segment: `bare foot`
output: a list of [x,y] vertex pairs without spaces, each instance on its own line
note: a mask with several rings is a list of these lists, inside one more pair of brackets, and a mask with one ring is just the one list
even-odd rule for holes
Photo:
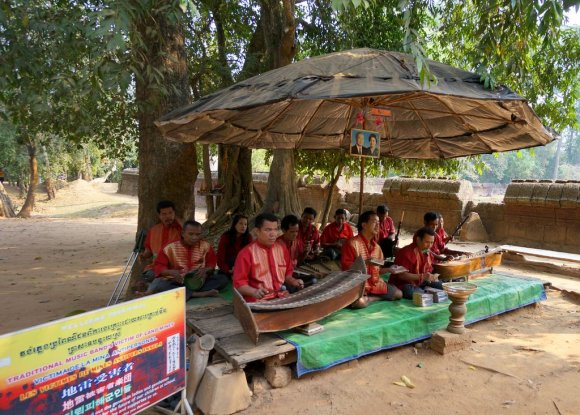
[[190,298],[195,298],[210,297],[214,297],[219,295],[219,291],[214,289],[212,289],[214,290],[193,292]]
[[350,307],[354,309],[358,309],[365,308],[368,306],[368,298],[367,296],[363,296],[356,301],[351,304]]

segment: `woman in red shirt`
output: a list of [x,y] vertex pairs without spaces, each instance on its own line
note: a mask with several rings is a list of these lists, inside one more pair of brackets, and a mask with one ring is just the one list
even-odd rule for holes
[[251,242],[251,238],[248,227],[248,217],[241,214],[234,216],[230,229],[223,234],[220,238],[218,246],[217,259],[217,264],[221,272],[227,275],[231,278],[233,271],[233,266],[240,250]]

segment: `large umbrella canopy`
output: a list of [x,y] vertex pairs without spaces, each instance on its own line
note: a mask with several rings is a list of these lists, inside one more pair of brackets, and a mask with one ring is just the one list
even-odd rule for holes
[[[554,139],[524,99],[503,85],[489,91],[481,84],[479,75],[429,60],[429,68],[438,81],[427,86],[421,82],[412,55],[371,49],[354,49],[306,59],[251,78],[209,95],[190,105],[178,109],[164,116],[157,124],[167,139],[184,142],[232,144],[253,148],[348,149],[351,143],[351,129],[364,127],[381,133],[381,155],[409,159],[443,159],[545,145]],[[377,109],[391,115],[375,117]],[[361,125],[363,116],[367,123]]]

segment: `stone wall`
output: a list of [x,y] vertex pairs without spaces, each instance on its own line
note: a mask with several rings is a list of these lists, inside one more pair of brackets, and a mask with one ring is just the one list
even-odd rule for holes
[[574,181],[544,181],[527,180],[513,182],[508,185],[503,202],[499,204],[487,203],[479,203],[471,209],[479,214],[487,230],[491,240],[501,242],[531,247],[569,252],[580,253],[580,182]]
[[[411,232],[422,226],[424,213],[428,211],[440,212],[444,215],[447,232],[452,232],[462,218],[471,211],[478,213],[491,241],[567,252],[580,253],[580,181],[515,181],[508,185],[502,202],[490,202],[492,194],[482,199],[476,195],[471,183],[467,181],[440,179],[424,179],[393,177],[384,180],[382,193],[363,193],[363,210],[374,209],[380,204],[388,204],[395,223],[399,221],[401,214],[405,210],[403,228]],[[326,200],[325,184],[302,184],[297,188],[302,206],[311,206],[321,214]],[[331,216],[336,208],[342,207],[357,215],[359,203],[359,192],[346,192],[342,188],[335,196],[331,210]],[[119,188],[120,193],[137,195],[138,170],[125,168]],[[254,173],[254,185],[261,198],[265,197],[267,185],[267,174]],[[203,179],[201,175],[195,183],[197,207],[205,207],[205,197],[196,194]]]
[[117,192],[123,194],[134,196],[138,195],[139,168],[127,168],[122,171],[121,180],[118,186]]
[[390,214],[397,224],[401,216],[401,212],[405,211],[403,226],[406,230],[414,231],[423,225],[423,216],[428,211],[440,212],[444,217],[446,230],[450,232],[454,229],[464,216],[466,207],[473,195],[473,189],[470,182],[462,180],[436,179],[423,179],[394,177],[385,179],[383,187],[383,196],[390,208]]

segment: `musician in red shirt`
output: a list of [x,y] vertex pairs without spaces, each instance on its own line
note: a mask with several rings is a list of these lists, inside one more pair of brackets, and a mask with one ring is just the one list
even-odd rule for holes
[[395,264],[407,268],[408,272],[392,275],[389,282],[401,289],[403,293],[403,298],[412,299],[414,291],[423,292],[423,288],[429,286],[434,288],[443,289],[442,283],[438,281],[437,275],[432,274],[434,258],[431,248],[435,239],[435,233],[433,229],[429,227],[423,227],[415,233],[413,242],[397,251],[395,259]]
[[299,228],[299,219],[294,215],[286,215],[281,222],[281,227],[283,234],[277,238],[277,242],[283,244],[287,249],[290,255],[294,267],[302,264],[309,252],[305,251],[302,240],[298,238]]
[[156,209],[160,223],[153,226],[148,230],[144,244],[144,251],[139,254],[139,260],[144,263],[150,261],[145,267],[142,276],[146,282],[151,282],[155,278],[155,274],[153,270],[153,262],[162,248],[169,243],[180,240],[182,231],[182,227],[176,216],[175,205],[172,201],[166,200],[162,200],[157,204]]
[[356,306],[364,307],[374,300],[382,299],[390,301],[400,299],[402,295],[401,291],[391,283],[388,284],[380,277],[381,273],[387,272],[379,265],[373,264],[370,260],[383,262],[384,258],[381,250],[377,242],[377,236],[379,232],[379,220],[377,214],[373,211],[366,211],[359,217],[359,221],[357,227],[358,231],[358,235],[348,240],[342,247],[341,264],[342,269],[346,270],[350,269],[356,258],[360,256],[365,260],[367,267],[367,272],[370,276],[365,283],[365,291],[366,297]]
[[231,278],[236,257],[241,249],[250,243],[252,239],[248,229],[248,217],[240,214],[234,216],[230,229],[221,236],[218,244],[217,257],[217,264],[221,272]]
[[447,249],[445,243],[443,239],[436,231],[439,224],[438,214],[435,212],[427,212],[424,216],[424,226],[430,228],[434,231],[434,241],[431,250],[434,256],[437,261],[445,261],[452,260],[454,252]]
[[305,249],[311,252],[308,257],[308,260],[315,256],[313,253],[317,252],[320,242],[320,237],[319,232],[314,223],[317,214],[316,210],[310,207],[306,207],[303,212],[300,222],[299,227],[299,238],[301,239]]
[[340,259],[340,255],[343,244],[349,239],[354,236],[351,226],[347,222],[347,217],[346,210],[340,208],[336,210],[334,217],[334,222],[329,223],[324,229],[320,238],[320,243],[323,250],[323,254],[333,260]]
[[225,275],[215,272],[216,264],[216,256],[210,243],[202,239],[202,227],[200,223],[193,221],[186,221],[183,226],[182,236],[179,241],[169,243],[160,251],[154,263],[154,270],[156,278],[150,286],[147,292],[149,294],[166,291],[175,288],[184,286],[185,278],[190,277],[195,278],[200,287],[196,291],[186,287],[186,299],[193,297],[199,297],[218,296],[219,290],[227,286],[228,280]]
[[242,249],[238,255],[234,266],[233,285],[248,302],[263,301],[288,295],[285,285],[300,289],[304,287],[303,281],[292,277],[294,268],[288,251],[284,245],[276,242],[278,234],[278,218],[271,214],[265,213],[258,215],[255,219],[256,233],[257,239]]
[[389,215],[389,210],[388,206],[384,205],[379,205],[377,208],[377,213],[379,220],[379,224],[380,228],[378,238],[379,244],[385,258],[390,258],[394,256],[394,248],[395,242],[394,242],[396,230],[393,220]]

